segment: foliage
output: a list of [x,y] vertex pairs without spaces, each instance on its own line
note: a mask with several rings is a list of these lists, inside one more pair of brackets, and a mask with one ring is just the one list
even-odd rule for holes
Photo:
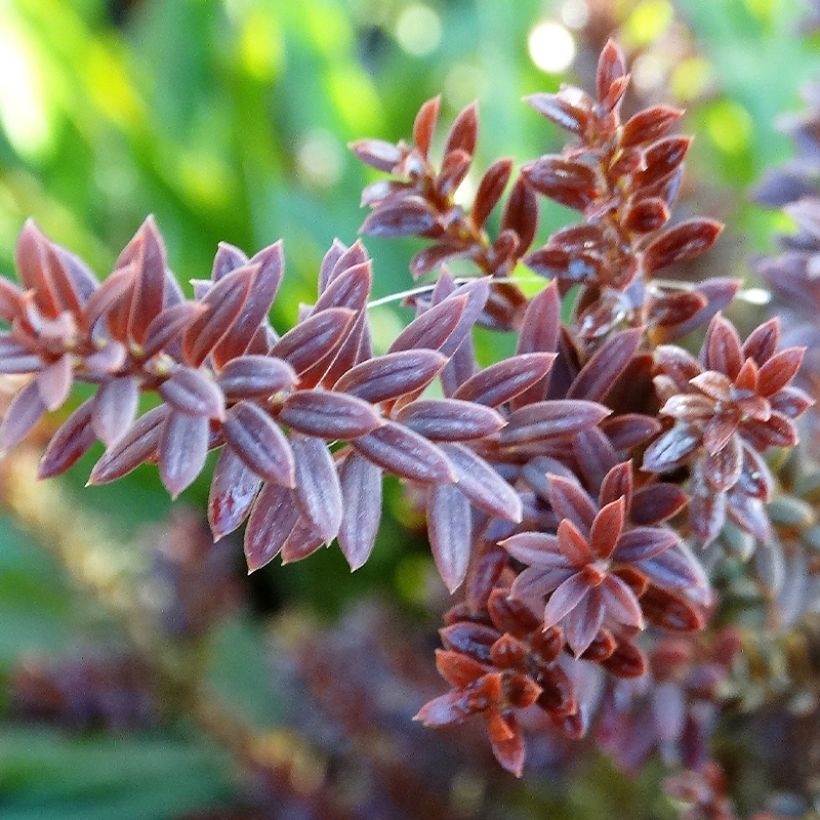
[[[703,278],[700,257],[719,238],[720,223],[692,216],[669,226],[690,139],[666,134],[682,112],[653,102],[621,120],[629,79],[624,55],[609,41],[598,60],[594,97],[573,86],[528,97],[531,105],[574,137],[560,154],[545,154],[515,172],[511,160],[492,162],[469,196],[462,186],[476,162],[479,112],[470,104],[455,117],[435,163],[440,100],[432,98],[418,110],[411,143],[365,139],[350,146],[364,162],[393,176],[366,187],[364,233],[377,237],[420,237],[410,272],[424,283],[402,294],[417,316],[385,335],[376,310],[392,298],[372,299],[373,265],[363,244],[334,241],[320,263],[316,301],[293,310],[274,307],[290,298],[280,241],[248,257],[233,244],[220,243],[208,280],[194,280],[187,299],[169,268],[164,240],[152,218],[147,219],[101,283],[83,262],[27,222],[17,242],[16,263],[22,286],[0,279],[0,367],[16,391],[0,427],[0,450],[10,451],[71,399],[74,382],[84,401],[51,433],[38,473],[47,478],[69,470],[101,441],[106,449],[91,470],[90,484],[107,484],[152,461],[173,498],[192,486],[216,449],[207,514],[216,541],[245,523],[245,556],[251,572],[281,554],[283,563],[297,562],[336,540],[352,570],[370,559],[394,486],[381,481],[392,474],[406,485],[406,502],[423,511],[433,559],[444,584],[460,600],[447,614],[436,666],[453,689],[429,700],[416,717],[431,726],[452,725],[480,713],[501,766],[522,776],[525,733],[551,747],[593,735],[624,770],[636,771],[656,750],[668,765],[689,770],[667,784],[670,796],[722,817],[734,810],[710,743],[742,634],[709,626],[731,621],[740,579],[759,586],[755,610],[792,626],[815,606],[811,592],[784,598],[758,558],[780,548],[795,583],[813,574],[810,445],[789,460],[770,449],[796,446],[798,416],[813,418],[811,395],[789,383],[798,375],[803,347],[780,348],[777,319],[762,323],[744,343],[722,312],[739,290],[739,279]],[[136,600],[120,613],[140,656],[136,667],[114,656],[59,672],[101,694],[102,711],[90,712],[106,723],[105,686],[134,687],[132,707],[152,695],[139,670],[164,681],[159,702],[175,703],[277,794],[304,803],[292,786],[295,765],[265,758],[251,726],[234,722],[178,664],[223,618],[224,571],[214,564],[204,585],[188,576],[211,552],[180,530],[184,551],[154,569],[185,609],[178,635],[164,623],[158,659],[133,625],[144,605]],[[64,692],[47,669],[32,667],[16,677],[16,708],[37,714],[45,691]],[[323,816],[336,816],[338,796],[324,779],[307,800]],[[558,211],[542,206],[539,195],[582,213],[584,222],[552,231]],[[699,359],[672,343],[708,324]],[[526,268],[555,282],[539,292],[525,286]],[[498,354],[487,332],[516,343],[515,352]],[[699,280],[658,278],[657,271],[670,266]],[[318,182],[327,171],[315,157],[303,164]],[[540,210],[552,230],[536,251]],[[811,233],[811,205],[791,209]],[[386,784],[405,775],[392,769],[377,774]],[[91,582],[92,593],[109,604],[105,586]],[[72,711],[59,712],[48,719],[70,723]],[[22,508],[37,521],[37,499]],[[791,531],[802,509],[799,539]],[[755,554],[756,573],[743,565]]]

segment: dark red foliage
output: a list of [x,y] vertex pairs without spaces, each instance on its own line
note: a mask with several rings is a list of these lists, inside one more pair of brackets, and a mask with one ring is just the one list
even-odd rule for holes
[[[598,62],[595,98],[575,87],[527,97],[531,107],[574,135],[571,146],[526,163],[516,177],[512,160],[498,159],[482,175],[471,207],[456,205],[455,194],[473,164],[479,129],[477,106],[466,107],[450,125],[438,165],[429,153],[441,106],[437,98],[424,103],[415,120],[412,143],[363,140],[350,147],[363,162],[392,176],[366,187],[361,201],[371,209],[361,232],[377,236],[418,236],[429,242],[409,263],[414,278],[434,273],[434,282],[410,292],[415,314],[382,355],[374,355],[369,322],[372,265],[363,244],[334,241],[321,263],[315,304],[302,307],[295,326],[277,333],[267,318],[284,276],[284,247],[277,241],[250,257],[223,242],[216,251],[210,279],[195,281],[195,299],[185,300],[167,267],[163,240],[153,219],[146,220],[103,282],[28,221],[20,234],[16,257],[21,286],[0,277],[0,370],[17,389],[0,426],[0,453],[20,443],[46,414],[66,406],[75,380],[92,386],[95,394],[68,414],[44,451],[40,477],[62,474],[100,440],[106,449],[91,471],[90,484],[111,482],[152,462],[174,497],[196,481],[211,450],[219,451],[210,485],[207,516],[215,540],[246,523],[244,546],[248,569],[301,560],[335,539],[353,571],[367,562],[377,538],[385,473],[403,480],[424,509],[433,560],[447,589],[463,596],[446,615],[436,667],[451,689],[422,706],[417,717],[428,726],[447,726],[480,715],[500,765],[520,777],[524,767],[526,731],[578,739],[596,726],[596,735],[625,769],[632,769],[656,747],[693,770],[671,789],[726,817],[726,799],[706,763],[706,739],[729,661],[695,641],[720,603],[706,573],[720,562],[711,552],[703,564],[690,549],[742,530],[776,556],[772,534],[788,542],[808,535],[815,521],[802,498],[781,503],[779,529],[773,533],[765,505],[779,489],[765,451],[797,445],[796,421],[813,403],[808,393],[794,386],[805,350],[794,343],[779,350],[779,323],[766,321],[743,342],[721,313],[738,289],[738,281],[715,277],[692,286],[657,279],[656,272],[703,254],[718,238],[722,226],[700,217],[669,225],[690,138],[668,134],[683,112],[659,104],[622,121],[619,109],[630,79],[622,52],[609,41]],[[801,200],[791,210],[802,229],[788,253],[763,270],[783,299],[815,296],[808,254],[816,251],[817,203]],[[182,537],[183,555],[169,548],[159,571],[172,576],[186,607],[184,633],[204,630],[213,612],[192,606],[201,588],[191,566],[211,554]],[[556,232],[543,247],[529,253],[538,226],[538,193],[581,212],[584,220]],[[474,356],[474,325],[517,332],[516,354],[484,367]],[[509,276],[520,261],[553,281],[530,300]],[[710,321],[699,359],[669,342]],[[477,276],[456,281],[443,264],[458,257],[472,261]],[[577,292],[569,323],[562,322],[562,299]],[[145,393],[157,404],[137,418]]]

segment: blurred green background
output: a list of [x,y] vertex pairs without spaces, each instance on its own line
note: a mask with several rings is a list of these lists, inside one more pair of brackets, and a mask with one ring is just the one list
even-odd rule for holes
[[[299,301],[312,301],[319,261],[334,236],[351,243],[363,218],[358,202],[361,187],[375,177],[349,154],[345,143],[368,135],[393,140],[408,136],[418,105],[441,91],[445,123],[474,98],[481,104],[478,172],[501,154],[523,161],[560,147],[560,134],[519,101],[523,95],[571,81],[590,83],[597,50],[608,34],[616,33],[630,57],[639,101],[669,101],[688,108],[683,131],[696,134],[682,209],[722,218],[730,224],[709,275],[743,275],[749,254],[769,248],[783,218],[748,204],[747,191],[764,170],[787,159],[790,142],[774,128],[778,115],[801,108],[799,89],[820,70],[818,38],[799,31],[807,8],[795,0],[566,0],[553,2],[480,0],[299,0],[0,0],[0,270],[11,272],[15,238],[25,217],[32,215],[49,236],[82,255],[103,276],[147,213],[154,213],[167,241],[170,263],[182,282],[207,277],[217,241],[226,240],[250,252],[284,237],[288,275],[273,316],[279,329],[295,318]],[[185,727],[116,739],[104,734],[79,737],[11,717],[0,724],[0,816],[7,818],[171,817],[230,798],[237,785],[220,752]],[[410,618],[423,618],[426,606],[444,601],[408,502],[391,485],[387,496],[388,514],[372,561],[353,577],[335,548],[292,567],[271,566],[241,585],[250,603],[219,628],[208,645],[210,680],[261,726],[279,720],[276,692],[267,670],[264,632],[268,617],[297,609],[332,619],[353,600],[378,591],[398,601]],[[64,657],[92,644],[123,641],[117,619],[90,596],[12,515],[0,515],[0,685],[26,657]],[[115,537],[111,555],[130,549],[143,523],[166,520],[170,506],[152,469],[144,469],[113,487],[81,491],[90,463],[87,459],[60,486],[79,517],[95,514]],[[375,295],[382,296],[409,287],[408,261],[414,242],[367,241],[375,262]],[[404,314],[387,306],[373,313],[377,346],[386,347]],[[203,478],[180,502],[204,510],[208,482]],[[568,219],[566,210],[546,207],[541,236]],[[241,577],[241,546],[234,542],[235,570]]]

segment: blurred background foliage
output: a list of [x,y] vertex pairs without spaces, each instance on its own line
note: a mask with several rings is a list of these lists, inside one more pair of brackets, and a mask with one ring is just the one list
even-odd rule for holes
[[[636,94],[688,108],[684,131],[695,134],[683,209],[714,216],[730,223],[720,250],[710,255],[711,275],[746,275],[749,254],[770,249],[784,217],[750,205],[747,192],[766,168],[784,162],[792,149],[775,127],[778,115],[800,108],[799,89],[820,70],[819,37],[799,31],[808,7],[795,0],[515,0],[349,0],[0,0],[0,267],[11,270],[15,238],[25,217],[32,215],[49,236],[84,256],[102,276],[148,212],[156,214],[180,282],[207,277],[217,241],[226,240],[251,252],[284,236],[288,274],[273,317],[278,328],[294,319],[299,301],[312,301],[319,261],[334,236],[351,243],[362,219],[357,197],[370,176],[345,148],[348,141],[370,135],[394,141],[409,133],[417,106],[441,91],[445,120],[475,98],[481,107],[478,172],[501,154],[522,161],[559,148],[560,134],[519,101],[524,94],[557,88],[562,80],[588,82],[602,40],[615,32],[632,60]],[[44,522],[8,500],[0,518],[0,812],[2,818],[162,818],[230,804],[244,788],[223,747],[182,719],[134,731],[73,731],[20,717],[10,691],[28,662],[80,660],[135,645],[117,583],[144,584],[162,529],[146,536],[145,524],[167,521],[170,506],[153,470],[141,470],[115,485],[80,492],[88,460],[61,483],[52,500],[89,539],[99,523],[106,535],[97,551],[65,544],[59,521]],[[271,567],[246,581],[238,542],[218,545],[240,603],[195,645],[198,673],[260,733],[282,724],[288,711],[270,661],[271,622],[335,618],[365,596],[385,597],[432,636],[443,601],[410,503],[390,487],[389,512],[372,561],[352,577],[335,548],[293,567]],[[517,792],[520,816],[597,817],[614,784],[612,770],[601,763],[590,775],[545,797],[533,784]],[[408,288],[407,262],[414,243],[371,240],[378,297]],[[621,789],[625,816],[663,816],[645,782]],[[383,307],[373,313],[377,345],[386,346],[402,320],[402,308]],[[568,219],[566,210],[545,204],[542,236]],[[203,514],[207,485],[200,483],[181,501]],[[404,710],[407,722],[422,698]]]

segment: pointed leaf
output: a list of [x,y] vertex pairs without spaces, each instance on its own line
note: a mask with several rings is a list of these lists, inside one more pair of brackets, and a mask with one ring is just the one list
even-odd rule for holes
[[293,487],[295,480],[295,468],[292,451],[286,438],[268,413],[259,406],[248,401],[240,401],[228,411],[223,426],[223,432],[227,443],[250,469],[266,480],[288,487]]

